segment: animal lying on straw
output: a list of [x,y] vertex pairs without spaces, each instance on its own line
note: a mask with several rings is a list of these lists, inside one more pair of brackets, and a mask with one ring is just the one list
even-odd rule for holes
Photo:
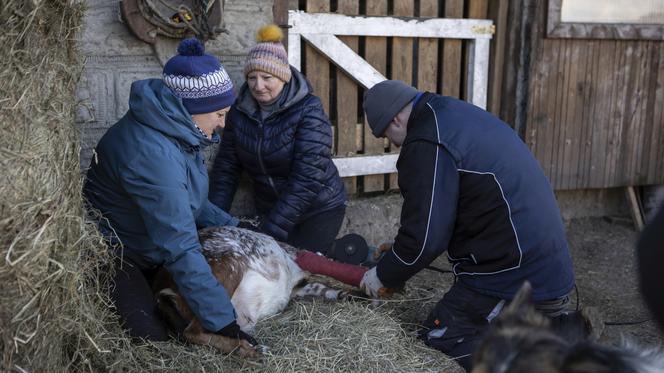
[[[537,312],[530,300],[531,286],[526,282],[509,306],[495,319],[487,334],[483,339],[473,357],[473,373],[522,373],[529,372],[552,373],[583,373],[598,372],[611,373],[644,372],[664,372],[664,359],[658,350],[645,350],[634,345],[626,344],[620,347],[603,346],[586,338],[578,339],[573,338],[579,335],[578,330],[553,330],[550,319]],[[595,325],[597,318],[587,314],[584,317],[593,329],[602,325]]]
[[[347,299],[348,292],[331,288],[319,283],[307,283],[308,272],[301,269],[295,261],[297,249],[263,234],[235,227],[213,227],[199,231],[199,237],[203,252],[216,278],[226,288],[237,315],[237,323],[243,331],[251,334],[258,320],[277,314],[285,308],[291,298],[312,296],[335,300]],[[242,356],[257,356],[257,350],[246,341],[229,338],[206,331],[184,301],[167,271],[163,270],[157,276],[153,286],[157,299],[158,307],[171,325],[178,329],[178,325],[184,326],[183,336],[186,341],[194,344],[209,345],[225,353],[235,352]]]

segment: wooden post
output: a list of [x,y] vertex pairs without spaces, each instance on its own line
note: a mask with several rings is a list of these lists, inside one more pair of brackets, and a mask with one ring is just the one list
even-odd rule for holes
[[626,189],[626,194],[631,215],[634,222],[635,226],[638,231],[642,231],[644,227],[644,221],[641,207],[635,190],[633,186],[627,186]]

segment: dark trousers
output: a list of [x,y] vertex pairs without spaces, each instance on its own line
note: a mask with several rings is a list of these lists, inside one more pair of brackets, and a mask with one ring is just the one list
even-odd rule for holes
[[[482,294],[475,291],[457,281],[436,305],[425,322],[425,329],[420,335],[426,344],[443,352],[454,359],[467,371],[471,371],[472,354],[488,329],[490,322],[497,316],[507,302],[499,298]],[[578,338],[571,334],[567,336],[561,331],[567,329],[564,324],[575,324],[577,330],[581,330],[584,324],[581,315],[576,313],[569,313],[565,312],[568,302],[568,296],[553,300],[536,303],[535,308],[544,315],[552,318],[552,326],[555,332],[566,338]]]
[[470,371],[471,363],[471,355],[487,329],[490,321],[495,313],[499,312],[504,302],[501,303],[501,299],[481,294],[474,291],[458,282],[457,281],[436,305],[425,322],[426,329],[422,332],[421,337],[427,345],[443,352],[457,361],[466,371]]
[[115,264],[115,275],[111,284],[110,295],[123,328],[127,329],[132,338],[141,338],[154,341],[165,341],[169,339],[168,333],[165,323],[158,313],[156,304],[151,287],[152,281],[158,269],[142,270],[131,260],[126,257],[116,257]]
[[288,237],[288,243],[295,247],[315,252],[327,253],[339,232],[345,216],[345,204],[333,209],[325,211],[310,217],[295,227]]

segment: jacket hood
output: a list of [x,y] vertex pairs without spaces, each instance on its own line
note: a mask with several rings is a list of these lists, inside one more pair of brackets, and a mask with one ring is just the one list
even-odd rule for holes
[[167,136],[175,139],[185,146],[202,148],[219,141],[220,137],[214,132],[211,140],[201,134],[195,126],[191,116],[183,105],[181,100],[173,92],[161,79],[147,79],[133,82],[131,86],[129,102],[129,111],[135,120],[142,125],[149,127]]
[[[313,90],[309,83],[304,75],[290,65],[292,76],[290,81],[284,85],[283,91],[278,99],[280,103],[278,109],[269,115],[272,116],[289,108],[306,97]],[[251,117],[256,118],[259,110],[258,104],[251,94],[246,81],[241,87],[236,104],[236,108]]]

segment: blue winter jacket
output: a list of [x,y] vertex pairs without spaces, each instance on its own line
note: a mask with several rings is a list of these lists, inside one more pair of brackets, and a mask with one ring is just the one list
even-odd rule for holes
[[200,150],[220,138],[216,134],[211,142],[198,131],[180,99],[158,78],[133,82],[131,87],[129,110],[122,119],[110,128],[97,145],[84,188],[84,193],[90,205],[100,211],[103,217],[99,223],[101,232],[112,242],[121,241],[125,254],[147,269],[162,265],[168,270],[191,309],[207,330],[216,331],[235,320],[235,313],[227,293],[213,275],[200,250],[197,229],[210,226],[236,225],[239,221],[208,201],[208,175]]
[[229,112],[218,153],[211,172],[210,200],[223,209],[229,210],[243,169],[247,171],[253,183],[255,204],[259,214],[265,215],[260,228],[279,240],[286,241],[293,228],[308,217],[344,204],[346,200],[345,188],[331,157],[332,129],[319,98],[313,95],[306,78],[296,69],[291,68],[292,80],[285,85],[279,100],[279,109],[262,120],[259,109],[246,84],[242,86],[237,100]]
[[377,276],[388,287],[399,286],[445,251],[459,281],[478,292],[505,299],[511,299],[526,280],[532,284],[534,301],[554,299],[569,294],[574,284],[574,275],[562,220],[551,186],[534,156],[523,142],[509,126],[491,114],[466,102],[425,92],[415,104],[408,121],[407,132],[397,163],[399,187],[404,198],[401,214],[401,225],[393,247],[377,265]]

